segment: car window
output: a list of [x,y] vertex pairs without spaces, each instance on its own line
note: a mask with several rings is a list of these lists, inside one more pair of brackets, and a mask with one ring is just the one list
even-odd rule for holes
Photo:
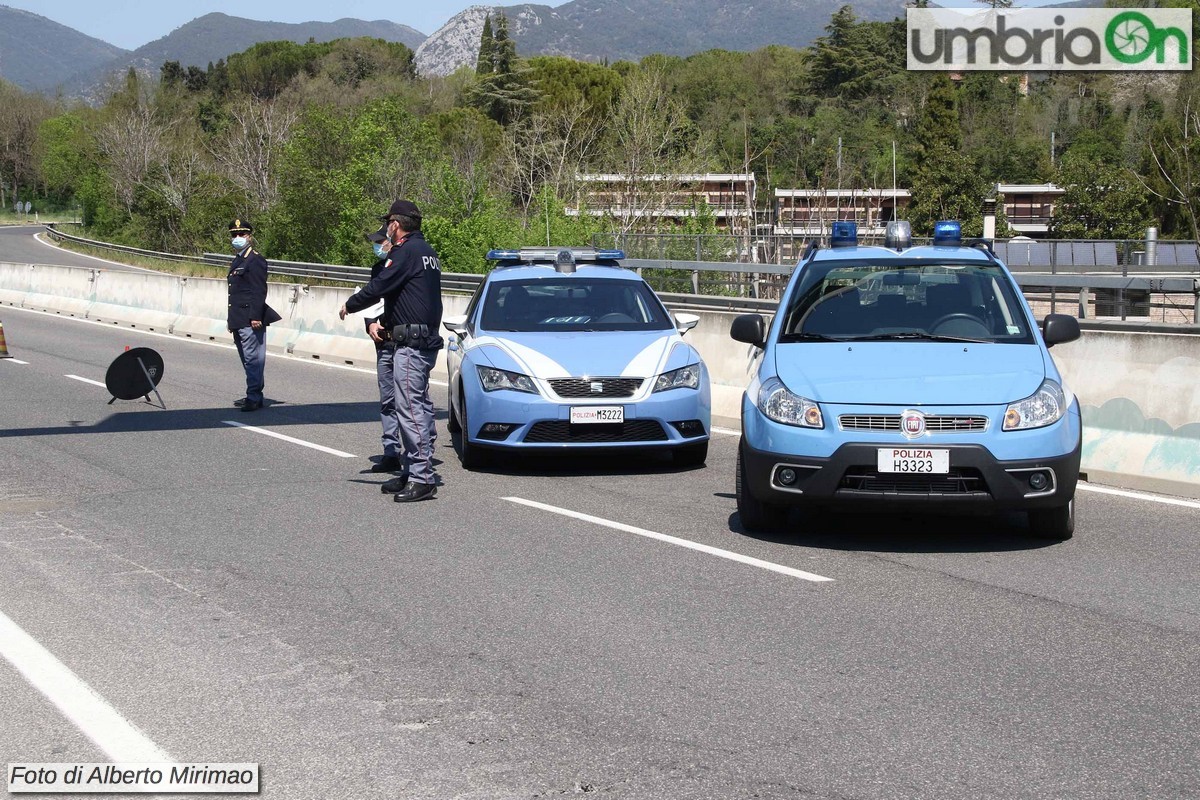
[[1032,343],[1034,339],[1016,287],[1000,267],[990,263],[863,261],[814,262],[807,265],[787,305],[780,342],[828,338],[836,340],[903,338],[934,338],[1017,343]]
[[530,332],[539,331],[619,331],[664,330],[674,326],[647,284],[638,281],[591,278],[566,279],[536,279],[493,282],[482,302],[481,326],[486,330]]

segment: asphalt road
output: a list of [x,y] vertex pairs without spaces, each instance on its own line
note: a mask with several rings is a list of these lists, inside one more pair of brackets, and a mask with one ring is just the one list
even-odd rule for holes
[[18,225],[16,226],[0,226],[0,261],[11,263],[85,267],[118,271],[136,271],[143,272],[152,271],[144,268],[126,265],[100,258],[86,255],[59,247],[44,233],[45,229],[43,225]]
[[[1052,545],[1028,537],[1023,519],[863,516],[798,518],[789,534],[758,538],[740,530],[732,492],[736,435],[716,435],[706,468],[681,471],[660,460],[585,457],[511,462],[482,473],[463,472],[442,419],[437,447],[443,484],[435,501],[399,506],[380,493],[367,461],[379,448],[373,374],[271,355],[266,366],[268,409],[243,415],[229,405],[244,387],[234,349],[0,306],[11,359],[0,363],[0,610],[170,758],[182,762],[259,762],[265,798],[541,798],[582,793],[617,798],[1194,798],[1200,795],[1200,503],[1080,490],[1076,538]],[[104,750],[6,661],[0,658],[0,762],[110,761]],[[163,410],[141,401],[108,401],[102,383],[107,365],[127,346],[152,346],[164,356]],[[648,535],[648,531],[769,563],[744,563]],[[629,526],[623,530],[508,499],[534,502]],[[226,423],[243,423],[352,456],[345,457]],[[767,568],[770,564],[833,579],[819,583]]]

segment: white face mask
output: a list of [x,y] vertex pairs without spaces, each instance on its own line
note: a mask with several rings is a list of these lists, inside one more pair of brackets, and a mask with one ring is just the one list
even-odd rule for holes
[[248,239],[243,236],[239,236],[232,239],[231,244],[234,250],[239,251],[243,250],[248,245]]

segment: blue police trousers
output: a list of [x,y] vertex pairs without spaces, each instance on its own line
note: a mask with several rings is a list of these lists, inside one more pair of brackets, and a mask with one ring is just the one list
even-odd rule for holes
[[396,388],[394,378],[393,365],[395,349],[391,346],[377,347],[377,375],[380,397],[380,416],[382,428],[381,441],[384,455],[399,458],[402,452],[400,444],[400,423],[396,407]]
[[396,347],[393,359],[393,370],[395,386],[395,402],[405,466],[411,482],[436,485],[437,479],[433,464],[434,447],[436,440],[435,411],[429,392],[429,376],[436,362],[437,350],[419,350],[408,347]]
[[262,404],[263,397],[266,350],[265,343],[266,327],[264,326],[256,330],[250,327],[239,328],[234,333],[235,344],[246,374],[246,400]]

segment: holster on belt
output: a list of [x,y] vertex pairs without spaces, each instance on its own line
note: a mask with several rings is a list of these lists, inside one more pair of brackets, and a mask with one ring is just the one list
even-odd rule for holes
[[409,323],[394,326],[391,331],[392,340],[400,347],[410,347],[420,349],[425,345],[429,338],[430,328],[427,324]]

